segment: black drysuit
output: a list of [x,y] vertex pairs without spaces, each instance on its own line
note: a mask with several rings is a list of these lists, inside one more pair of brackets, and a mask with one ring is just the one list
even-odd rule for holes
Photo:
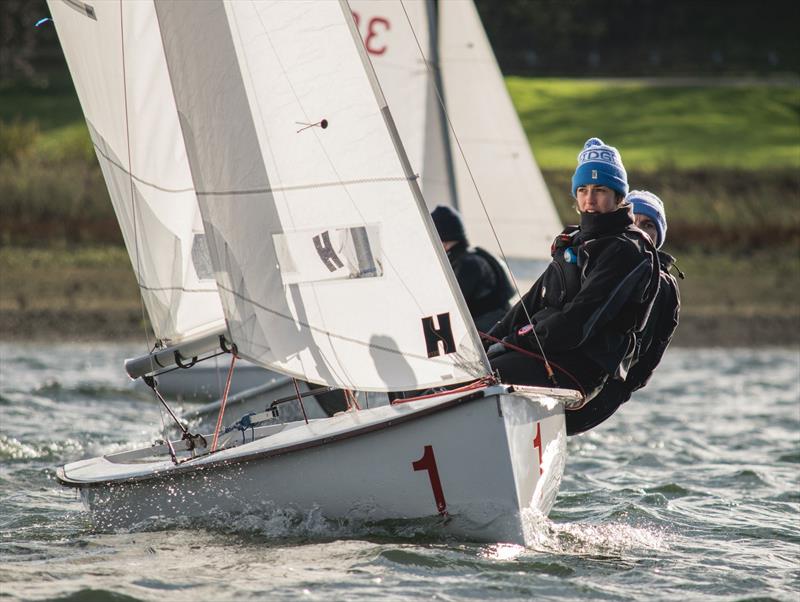
[[[568,228],[556,238],[551,250],[553,259],[544,273],[490,334],[533,353],[542,353],[527,321],[530,316],[542,349],[554,367],[558,386],[569,388],[581,388],[589,399],[598,393],[609,377],[624,379],[637,350],[636,333],[642,331],[658,291],[659,273],[656,251],[646,234],[635,227],[630,205],[626,204],[611,213],[582,213],[580,227]],[[525,385],[554,386],[546,374],[541,360],[513,350],[490,354],[491,364],[503,382]]]

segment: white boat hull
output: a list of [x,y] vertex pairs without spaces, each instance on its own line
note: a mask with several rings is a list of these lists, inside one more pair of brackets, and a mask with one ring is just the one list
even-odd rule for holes
[[290,508],[302,511],[318,510],[324,517],[362,520],[407,519],[446,515],[445,530],[472,540],[530,544],[533,535],[531,519],[548,513],[554,501],[564,469],[566,442],[562,402],[573,392],[531,388],[510,392],[507,387],[496,386],[464,395],[453,394],[345,414],[322,420],[270,427],[280,432],[175,465],[169,459],[129,461],[125,453],[72,463],[58,470],[61,483],[78,488],[96,519],[106,526],[130,525],[154,517],[205,516],[212,512],[251,513],[274,508]]

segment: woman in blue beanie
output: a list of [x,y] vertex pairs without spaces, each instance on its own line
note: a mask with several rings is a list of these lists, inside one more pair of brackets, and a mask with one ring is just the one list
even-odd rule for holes
[[[574,435],[593,428],[607,419],[624,403],[629,400],[633,392],[645,386],[659,363],[671,340],[679,321],[680,295],[677,281],[670,271],[675,263],[675,258],[660,250],[666,238],[667,224],[663,202],[652,192],[636,190],[629,193],[625,200],[632,205],[635,224],[648,235],[659,250],[660,280],[659,291],[644,329],[640,336],[639,352],[625,380],[610,379],[596,397],[581,409],[566,413],[567,435]],[[679,277],[683,278],[682,272],[676,268]]]
[[610,378],[624,380],[636,353],[636,333],[643,329],[658,289],[659,272],[655,249],[646,235],[635,226],[630,204],[623,201],[628,191],[627,176],[619,151],[597,138],[590,138],[578,156],[578,164],[572,179],[572,190],[580,215],[580,225],[566,228],[555,240],[551,248],[552,262],[530,290],[489,334],[502,342],[489,345],[487,351],[491,363],[503,382],[524,385],[553,386],[542,359],[535,356],[543,353],[554,369],[557,386],[582,389],[587,399],[592,399]]

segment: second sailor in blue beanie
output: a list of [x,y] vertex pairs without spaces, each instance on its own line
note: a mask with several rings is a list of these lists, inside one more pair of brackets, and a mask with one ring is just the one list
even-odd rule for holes
[[641,224],[638,216],[646,216],[654,226],[656,231],[656,236],[653,241],[656,248],[660,249],[663,245],[665,240],[667,228],[667,224],[664,206],[660,198],[654,194],[648,191],[638,190],[633,190],[624,199],[632,205],[635,218],[637,225],[651,235],[647,228]]

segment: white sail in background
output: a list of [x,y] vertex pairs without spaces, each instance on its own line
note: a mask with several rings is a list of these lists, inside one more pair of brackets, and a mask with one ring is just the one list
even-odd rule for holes
[[224,318],[209,256],[164,57],[153,4],[149,2],[94,2],[49,0],[49,6],[73,80],[150,320],[157,338],[173,342],[224,329]]
[[437,59],[436,3],[423,0],[376,2],[372,0],[351,0],[350,5],[367,53],[374,67],[407,152],[413,169],[420,177],[420,187],[430,210],[439,204],[457,206],[447,123],[435,88],[442,83],[436,78]]
[[[451,0],[436,2],[429,0],[390,0],[379,2],[356,0],[350,4],[358,18],[359,30],[378,76],[415,172],[420,174],[423,193],[430,209],[440,204],[458,207],[471,243],[498,253],[497,241],[489,223],[490,218],[507,258],[549,260],[549,245],[562,226],[509,95],[479,17],[472,0]],[[457,140],[446,122],[433,84],[438,87]],[[485,212],[477,192],[482,195]]]
[[229,329],[240,355],[265,366],[315,382],[363,390],[403,390],[464,381],[487,374],[488,366],[473,325],[403,155],[388,111],[365,67],[363,46],[358,43],[346,3],[293,1],[261,3],[207,1],[200,4],[157,1],[156,10],[195,185]]
[[[487,37],[474,4],[471,0],[439,2],[440,57],[442,77],[449,116],[493,226],[508,258],[549,260],[550,243],[562,227],[551,198],[509,95]],[[460,210],[471,242],[493,251],[497,251],[497,243],[464,162],[454,161]]]

